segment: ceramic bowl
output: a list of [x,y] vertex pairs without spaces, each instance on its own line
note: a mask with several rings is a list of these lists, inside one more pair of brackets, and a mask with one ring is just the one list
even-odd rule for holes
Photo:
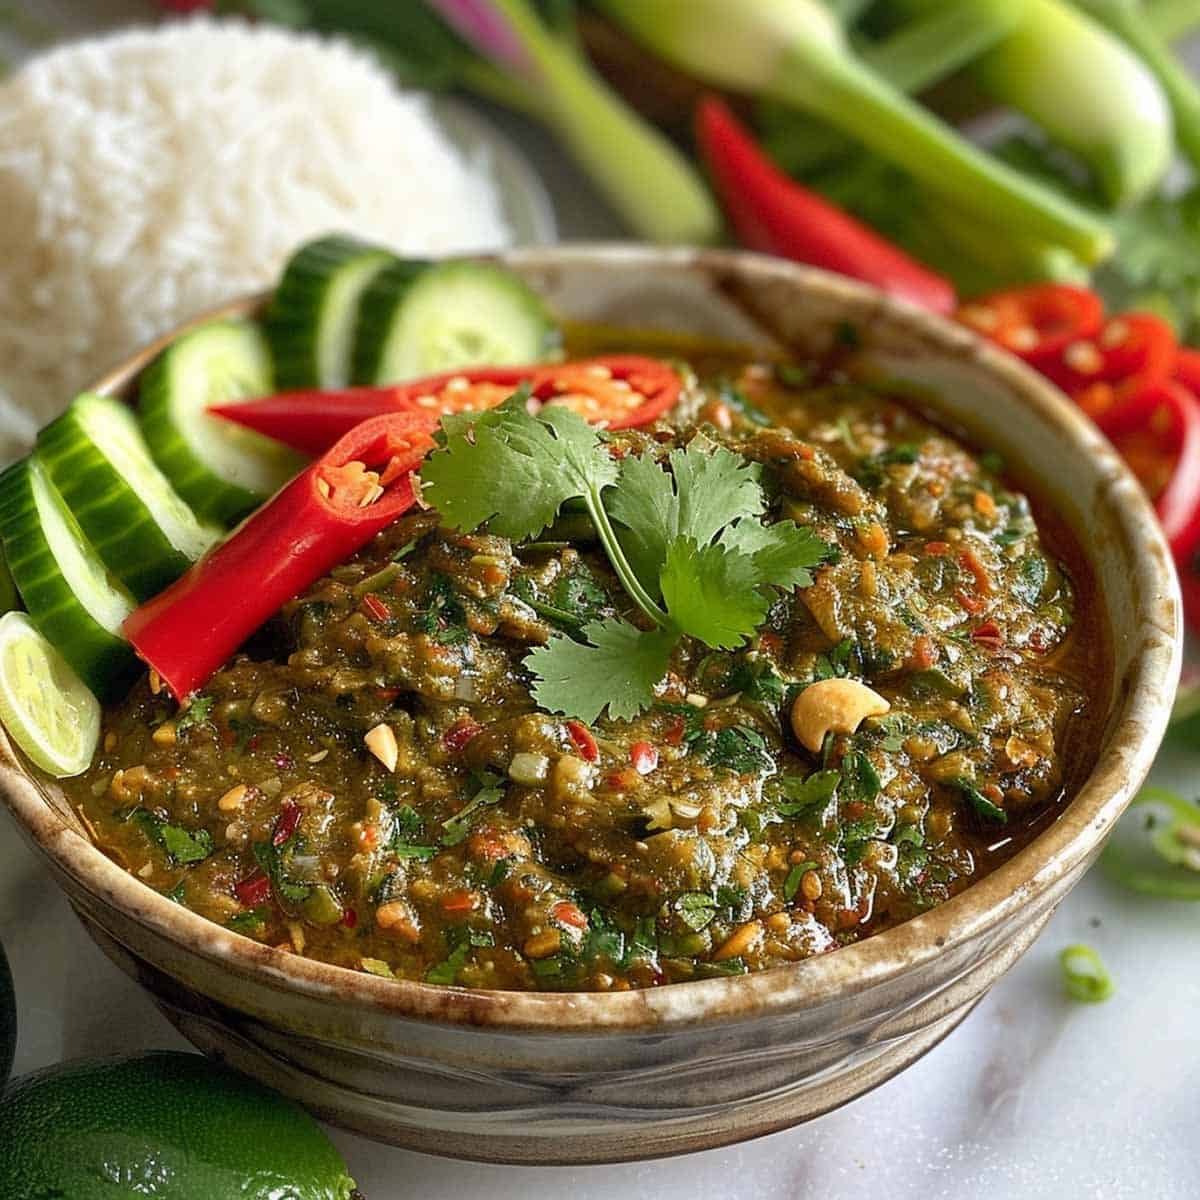
[[[1099,761],[1057,820],[1006,864],[953,900],[905,924],[835,953],[761,973],[617,994],[546,994],[465,990],[377,979],[268,948],[207,922],[141,884],[95,849],[54,784],[36,775],[0,738],[0,789],[23,831],[42,852],[90,933],[116,964],[148,988],[165,1013],[194,1044],[295,1097],[321,1117],[374,1138],[433,1153],[515,1163],[576,1163],[639,1159],[715,1146],[791,1126],[843,1104],[903,1069],[947,1035],[1034,940],[1059,902],[1080,878],[1145,775],[1165,730],[1179,670],[1181,634],[1177,585],[1168,551],[1140,488],[1102,438],[1059,393],[1021,365],[959,328],[837,277],[745,253],[574,245],[512,252],[505,257],[566,318],[711,335],[770,348],[820,351],[848,322],[858,330],[863,351],[882,371],[927,390],[934,408],[984,446],[998,450],[1062,512],[1088,550],[1099,582],[1098,598],[1114,647]],[[98,390],[125,396],[157,349],[153,346],[101,382]],[[223,311],[253,313],[253,299]]]

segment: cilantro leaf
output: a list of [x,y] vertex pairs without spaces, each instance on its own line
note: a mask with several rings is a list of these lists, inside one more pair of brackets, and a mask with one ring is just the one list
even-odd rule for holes
[[447,526],[469,532],[489,521],[492,532],[516,540],[534,537],[550,526],[565,501],[594,493],[617,481],[619,465],[603,450],[599,432],[570,410],[559,406],[546,406],[535,416],[526,411],[524,397],[517,396],[492,410],[443,419],[444,446],[431,454],[421,470],[426,498],[437,507]]
[[707,765],[727,769],[739,775],[760,774],[771,772],[775,766],[774,760],[763,736],[752,728],[735,724],[716,731],[707,731],[694,741],[693,746]]
[[784,776],[778,782],[779,793],[784,797],[784,802],[777,804],[776,808],[780,815],[787,817],[797,816],[809,811],[824,807],[833,797],[842,781],[842,773],[836,770],[819,770],[802,779],[795,776]]
[[675,903],[675,908],[684,924],[690,929],[697,932],[704,929],[716,916],[719,906],[715,898],[706,893],[696,892],[687,892],[679,896]]
[[213,853],[214,845],[212,836],[207,829],[199,828],[190,830],[182,826],[169,823],[150,810],[138,807],[130,812],[127,819],[133,820],[148,838],[162,849],[173,864],[190,865],[204,860]]
[[687,536],[701,546],[708,545],[723,527],[740,517],[759,515],[765,508],[757,465],[722,447],[707,450],[701,440],[695,440],[685,449],[674,449],[667,458],[669,473],[649,455],[631,456],[622,463],[619,484],[607,504],[612,515],[624,528],[621,540],[638,577],[653,595],[660,589],[658,575],[672,540]]
[[591,621],[580,632],[587,642],[577,642],[562,634],[553,636],[548,644],[533,651],[523,662],[537,676],[532,693],[538,704],[549,711],[570,714],[589,724],[595,721],[606,706],[614,719],[629,720],[653,704],[654,689],[666,673],[677,636],[672,630],[641,631],[624,620]]
[[769,525],[750,519],[741,519],[724,530],[719,543],[730,550],[736,550],[751,558],[762,585],[781,589],[812,586],[813,581],[811,571],[827,560],[833,548],[812,530],[788,520],[779,521]]
[[187,730],[210,722],[211,714],[215,701],[213,697],[202,694],[197,694],[176,722],[175,729],[177,734],[181,734]]
[[680,629],[715,648],[726,649],[736,648],[752,635],[767,614],[768,602],[758,587],[761,580],[752,558],[716,543],[700,546],[688,536],[670,542],[661,576],[661,586],[669,615]]

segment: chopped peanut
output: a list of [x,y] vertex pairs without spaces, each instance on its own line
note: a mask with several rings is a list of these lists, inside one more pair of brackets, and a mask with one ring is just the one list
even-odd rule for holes
[[380,723],[364,734],[364,743],[373,756],[390,772],[395,772],[399,756],[399,748],[393,729],[385,723]]

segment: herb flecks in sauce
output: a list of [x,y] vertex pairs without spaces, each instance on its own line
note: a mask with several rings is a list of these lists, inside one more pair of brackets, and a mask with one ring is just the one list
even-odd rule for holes
[[[701,367],[700,413],[722,402],[730,424],[601,435],[561,416],[500,427],[452,421],[440,462],[467,461],[473,484],[452,495],[451,473],[430,463],[428,498],[446,497],[445,524],[435,510],[408,516],[296,601],[180,715],[143,684],[106,718],[107,746],[88,773],[67,785],[115,859],[175,900],[249,937],[373,974],[474,987],[618,990],[762,969],[846,945],[942,902],[994,867],[1046,820],[1090,752],[1085,681],[1100,674],[1086,658],[1102,646],[1087,602],[1085,570],[1062,541],[1045,543],[1027,501],[965,447],[879,391],[814,368],[798,374],[725,360]],[[813,681],[861,679],[892,707],[808,754],[791,737],[790,704]],[[367,751],[363,737],[382,722],[396,735],[394,772]],[[488,444],[515,430],[538,446],[524,463]]]

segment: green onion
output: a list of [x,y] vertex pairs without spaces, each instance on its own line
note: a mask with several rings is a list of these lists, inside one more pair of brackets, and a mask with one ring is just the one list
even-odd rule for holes
[[1101,221],[979,150],[876,74],[852,53],[835,18],[815,0],[646,0],[601,0],[601,7],[650,48],[682,68],[720,86],[777,99],[822,117],[962,206],[989,212],[1010,231],[1067,247],[1089,262],[1099,261],[1112,250],[1113,238]]
[[1075,944],[1064,949],[1059,957],[1066,992],[1074,1000],[1085,1003],[1102,1003],[1113,995],[1115,988],[1113,981],[1097,952],[1086,944]]
[[1156,76],[1169,101],[1174,118],[1176,141],[1193,164],[1200,165],[1200,88],[1190,73],[1175,56],[1166,39],[1160,36],[1148,19],[1144,9],[1138,0],[1073,0],[1077,5],[1087,11],[1125,41]]
[[1134,202],[1148,194],[1163,178],[1174,156],[1170,107],[1154,74],[1117,38],[1083,13],[1059,0],[1027,0],[1026,18],[1017,31],[977,61],[973,74],[993,97],[1024,112],[1055,140],[1078,154],[1092,170],[1105,197],[1114,205]]
[[1163,788],[1146,786],[1135,798],[1103,852],[1101,865],[1110,878],[1133,891],[1162,898],[1193,901],[1200,900],[1200,807]]

